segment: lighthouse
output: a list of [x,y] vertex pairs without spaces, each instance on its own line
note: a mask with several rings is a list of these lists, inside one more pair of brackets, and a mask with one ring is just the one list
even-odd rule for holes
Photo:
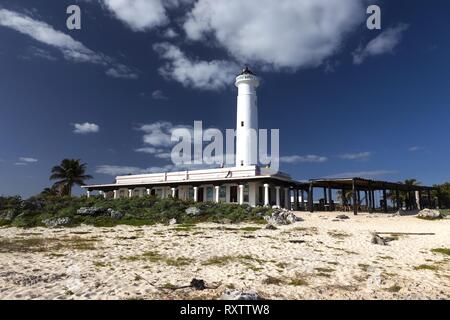
[[258,164],[258,118],[257,95],[256,90],[260,83],[259,79],[247,66],[236,78],[235,84],[238,89],[237,106],[236,144],[236,167],[256,165]]

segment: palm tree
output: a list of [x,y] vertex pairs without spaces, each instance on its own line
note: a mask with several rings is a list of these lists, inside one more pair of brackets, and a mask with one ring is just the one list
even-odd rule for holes
[[60,180],[55,182],[53,186],[54,188],[58,188],[61,192],[62,195],[67,195],[71,196],[73,185],[85,185],[84,180],[92,179],[92,176],[86,174],[86,164],[79,162],[82,160],[68,159],[64,159],[59,166],[52,167],[52,174],[49,180]]
[[50,188],[45,188],[39,195],[39,196],[48,197],[59,196],[60,194],[58,188],[52,187]]

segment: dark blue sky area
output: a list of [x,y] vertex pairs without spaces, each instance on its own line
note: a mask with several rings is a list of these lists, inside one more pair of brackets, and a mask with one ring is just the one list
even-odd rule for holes
[[[143,30],[134,30],[99,1],[44,1],[2,0],[0,6],[0,61],[0,194],[31,196],[49,185],[50,168],[65,158],[79,158],[86,162],[95,183],[112,182],[115,174],[104,174],[107,167],[118,172],[166,166],[171,161],[149,153],[135,152],[145,147],[165,148],[144,143],[143,138],[146,133],[138,129],[143,125],[166,121],[176,125],[193,125],[194,120],[202,120],[204,125],[223,129],[235,127],[236,89],[224,74],[231,71],[223,69],[223,83],[216,88],[196,87],[176,77],[177,60],[169,60],[154,48],[155,44],[163,43],[177,46],[192,63],[222,61],[227,66],[241,66],[247,61],[264,80],[258,92],[260,128],[281,128],[281,155],[294,157],[283,162],[282,169],[298,179],[352,175],[396,181],[407,178],[416,178],[426,185],[450,180],[450,125],[450,66],[449,21],[450,1],[376,1],[382,9],[382,31],[368,31],[363,19],[345,33],[333,49],[315,64],[296,64],[295,57],[289,61],[293,66],[277,67],[272,58],[240,58],[228,44],[211,34],[202,40],[190,40],[182,26],[195,1],[190,1],[167,8],[166,23]],[[41,23],[70,38],[89,50],[90,63],[70,58],[60,42],[46,43],[23,31],[16,15],[27,18],[31,26]],[[82,9],[82,31],[69,31],[65,25],[67,5],[77,2]],[[366,44],[387,31],[385,40],[393,46],[379,53]],[[75,133],[75,125],[87,123],[98,125],[98,131]],[[362,63],[355,63],[354,56],[359,46],[364,53]],[[163,76],[159,70],[172,62],[172,74]],[[124,71],[119,75],[105,74],[110,67]],[[302,32],[302,25],[294,26],[285,32]],[[164,35],[168,29],[174,30],[177,36]],[[260,40],[250,35],[247,43]]]

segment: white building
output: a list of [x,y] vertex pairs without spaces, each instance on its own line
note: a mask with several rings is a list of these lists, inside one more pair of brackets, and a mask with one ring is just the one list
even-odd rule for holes
[[192,199],[199,202],[208,201],[247,204],[252,206],[265,205],[274,205],[280,207],[296,209],[298,203],[291,204],[292,199],[298,198],[298,191],[304,184],[293,180],[290,176],[282,173],[272,174],[267,170],[258,166],[257,156],[258,144],[257,136],[251,133],[251,129],[258,130],[257,88],[260,82],[259,78],[246,67],[236,78],[236,86],[238,86],[236,136],[236,162],[235,167],[229,168],[211,169],[138,175],[118,176],[114,184],[93,185],[83,186],[89,197],[92,191],[98,191],[106,197],[115,198],[154,195],[164,198],[169,196],[184,199]]

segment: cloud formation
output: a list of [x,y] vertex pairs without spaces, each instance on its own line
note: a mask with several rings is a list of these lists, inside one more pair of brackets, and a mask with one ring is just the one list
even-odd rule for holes
[[375,38],[368,43],[365,47],[361,47],[356,50],[353,54],[353,62],[358,65],[363,63],[368,57],[382,55],[382,54],[393,53],[394,49],[400,42],[402,38],[402,34],[410,27],[406,24],[401,23],[395,27],[389,28],[382,32]]
[[167,79],[175,80],[184,86],[197,89],[210,90],[218,90],[230,85],[233,81],[239,68],[235,63],[223,60],[217,60],[207,61],[191,59],[184,54],[178,47],[169,43],[160,43],[153,46],[154,50],[158,52],[161,58],[168,62],[159,69],[160,74]]
[[258,63],[268,68],[273,69],[287,68],[292,69],[320,65],[338,50],[346,35],[365,19],[365,0],[281,0],[277,1],[267,0],[228,0],[224,1],[210,0],[198,0],[189,14],[184,24],[184,29],[189,39],[199,41],[210,41],[211,37],[220,46],[224,48],[240,63]]
[[361,152],[357,153],[348,153],[340,155],[339,158],[346,160],[366,160],[372,156],[372,152]]
[[[75,40],[70,36],[60,31],[56,30],[48,24],[42,21],[36,20],[26,15],[17,12],[4,9],[0,9],[0,25],[17,31],[28,36],[41,43],[50,46],[59,50],[67,61],[82,63],[88,63],[100,65],[108,69],[106,74],[114,77],[130,79],[131,78],[137,78],[137,74],[130,68],[122,64],[118,63],[113,59],[103,54],[95,52],[88,48],[80,42]],[[36,52],[42,56],[43,52]]]
[[293,164],[300,163],[322,163],[328,161],[328,158],[323,156],[311,155],[302,156],[300,155],[294,155],[290,156],[286,156],[280,157],[280,162],[283,163]]
[[100,129],[98,125],[93,123],[86,122],[84,123],[77,123],[73,124],[74,128],[73,132],[76,134],[82,134],[95,133],[99,132]]

